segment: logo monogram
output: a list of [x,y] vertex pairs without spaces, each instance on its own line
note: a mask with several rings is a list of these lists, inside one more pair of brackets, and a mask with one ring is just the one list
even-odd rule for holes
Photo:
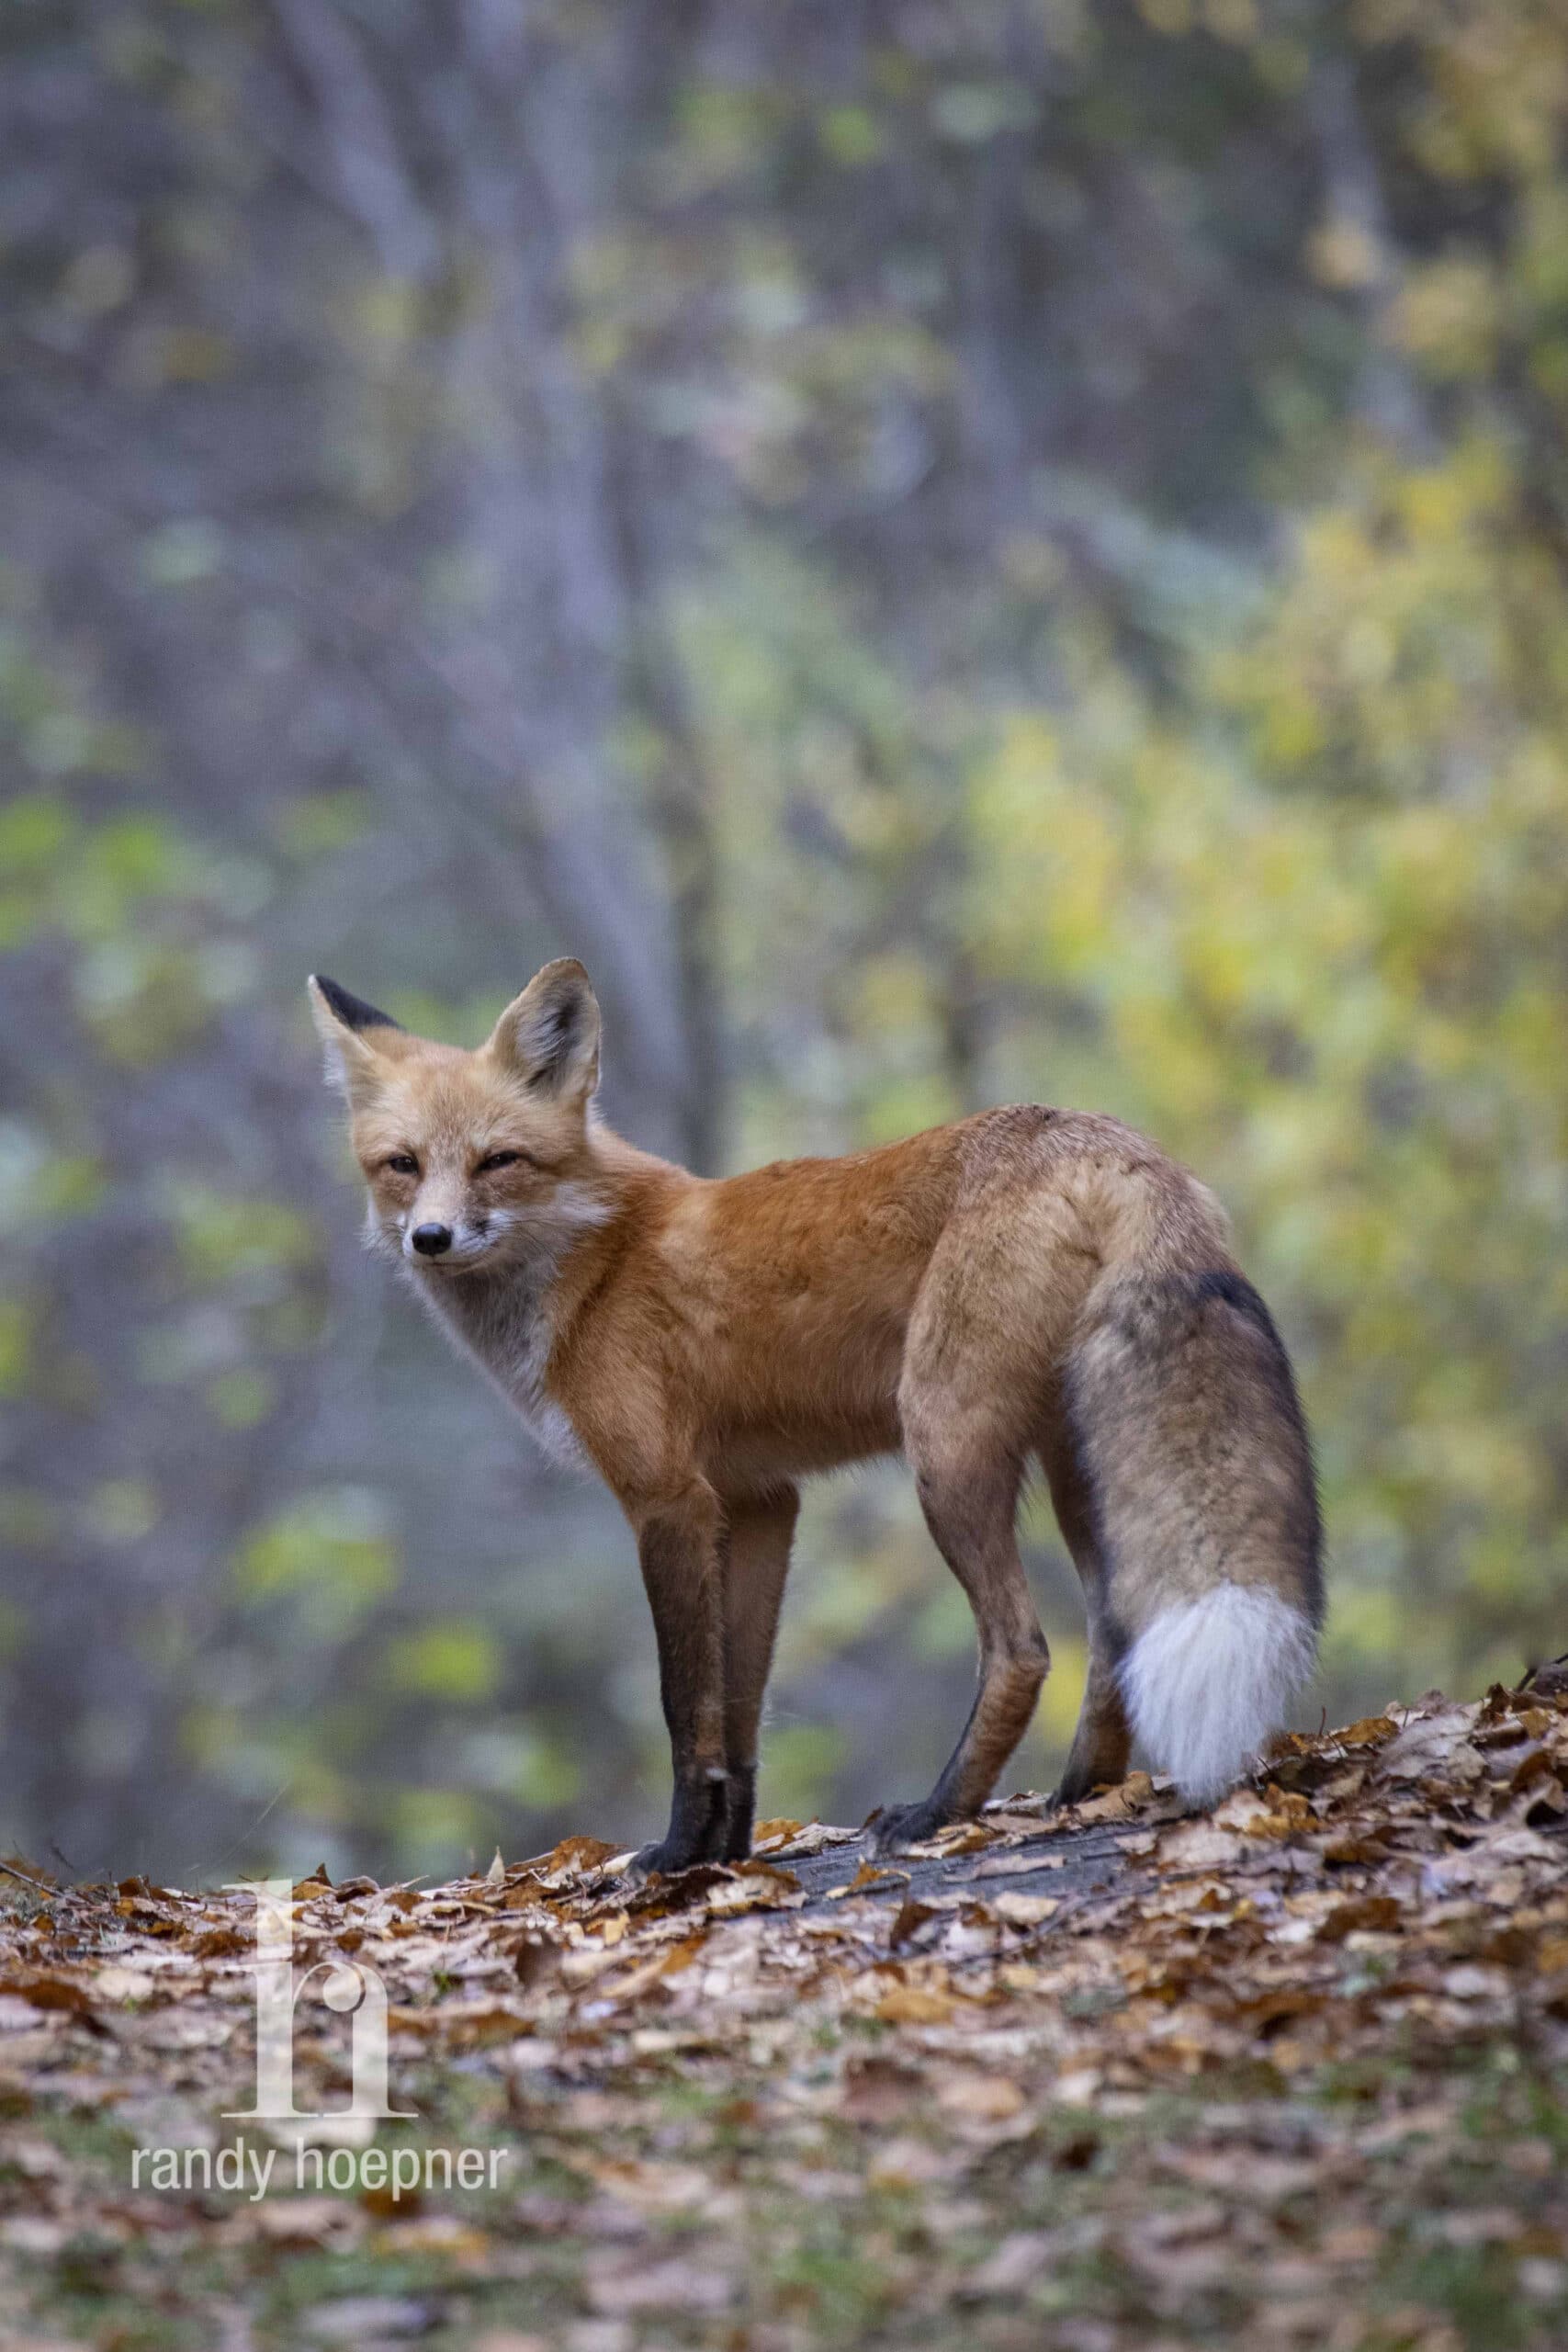
[[[227,1890],[253,1894],[255,1902],[256,2052],[255,2107],[246,2110],[225,2110],[225,2120],[336,2126],[347,2119],[371,2125],[380,2119],[412,2116],[417,2110],[394,2109],[389,2102],[387,2000],[383,1979],[368,1963],[347,1960],[321,1962],[297,1975],[293,1961],[294,1904],[291,1881],[278,1878]],[[320,1996],[334,2014],[352,2018],[352,2095],[346,2109],[302,2113],[294,2107],[293,2032],[298,1998],[314,1976],[325,1973]]]

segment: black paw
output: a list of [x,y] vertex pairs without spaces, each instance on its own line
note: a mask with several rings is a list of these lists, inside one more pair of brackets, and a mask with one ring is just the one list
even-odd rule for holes
[[1096,1778],[1087,1773],[1067,1772],[1045,1802],[1045,1812],[1057,1812],[1073,1807],[1091,1797],[1097,1791],[1115,1786],[1117,1782]]
[[933,1837],[951,1816],[931,1798],[918,1803],[883,1808],[869,1826],[866,1845],[874,1857],[886,1856]]
[[708,1859],[690,1841],[675,1841],[668,1838],[637,1849],[625,1868],[623,1876],[638,1883],[655,1874],[670,1878],[695,1866]]
[[727,1776],[699,1770],[677,1778],[669,1826],[663,1838],[637,1851],[627,1868],[627,1875],[641,1880],[655,1872],[671,1877],[702,1863],[716,1863],[724,1854],[729,1815]]

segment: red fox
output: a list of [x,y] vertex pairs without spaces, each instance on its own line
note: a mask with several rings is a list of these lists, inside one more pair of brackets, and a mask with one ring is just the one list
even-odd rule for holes
[[1056,1798],[1066,1804],[1124,1774],[1134,1736],[1192,1803],[1208,1803],[1239,1778],[1313,1671],[1322,1606],[1319,1519],[1310,1446],[1289,1362],[1265,1305],[1234,1263],[1219,1204],[1193,1176],[1116,1119],[1034,1106],[998,1108],[876,1149],[702,1180],[620,1139],[596,1115],[600,1011],[581,963],[546,965],[473,1053],[419,1039],[329,979],[310,980],[311,1005],[368,1189],[368,1234],[551,1451],[595,1468],[631,1523],[654,1623],[675,1784],[668,1834],[634,1859],[641,1874],[746,1857],[753,1826],[758,1732],[803,1476],[896,1450],[908,1459],[931,1535],[970,1600],[979,1637],[978,1690],[958,1743],[929,1797],[874,1816],[874,1849],[894,1850],[978,1811],[1031,1719],[1050,1657],[1014,1540],[1015,1505],[1031,1458],[1041,1465],[1087,1598],[1090,1660],[1082,1713]]

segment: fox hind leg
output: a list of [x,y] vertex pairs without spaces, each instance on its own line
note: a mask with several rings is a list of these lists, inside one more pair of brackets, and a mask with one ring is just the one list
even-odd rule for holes
[[1057,1521],[1083,1586],[1088,1618],[1089,1671],[1075,1736],[1053,1802],[1059,1806],[1078,1803],[1098,1785],[1124,1779],[1131,1752],[1131,1733],[1121,1685],[1120,1665],[1123,1645],[1111,1619],[1108,1576],[1097,1544],[1089,1483],[1071,1436],[1062,1420],[1055,1418],[1039,1449]]
[[945,1824],[976,1814],[1027,1726],[1049,1665],[1049,1653],[1018,1553],[1013,1527],[1022,1464],[984,1423],[968,1428],[948,1397],[927,1396],[905,1409],[905,1439],[927,1523],[933,1540],[971,1601],[979,1641],[979,1683],[970,1713],[952,1755],[929,1796],[919,1804],[886,1808],[875,1820],[871,1840],[874,1850],[885,1852],[928,1837]]
[[1104,1647],[1094,1645],[1091,1635],[1089,1673],[1074,1739],[1059,1782],[1050,1801],[1055,1807],[1078,1804],[1099,1785],[1118,1782],[1125,1777],[1131,1750],[1131,1735],[1118,1674]]

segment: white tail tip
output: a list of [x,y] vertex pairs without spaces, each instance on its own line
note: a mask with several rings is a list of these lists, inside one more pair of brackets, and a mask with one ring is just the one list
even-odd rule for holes
[[1244,1776],[1264,1742],[1280,1725],[1315,1667],[1316,1635],[1305,1614],[1270,1592],[1225,1581],[1196,1600],[1164,1610],[1136,1638],[1122,1667],[1122,1685],[1133,1729],[1156,1770],[1169,1771],[1190,1804],[1211,1804]]

